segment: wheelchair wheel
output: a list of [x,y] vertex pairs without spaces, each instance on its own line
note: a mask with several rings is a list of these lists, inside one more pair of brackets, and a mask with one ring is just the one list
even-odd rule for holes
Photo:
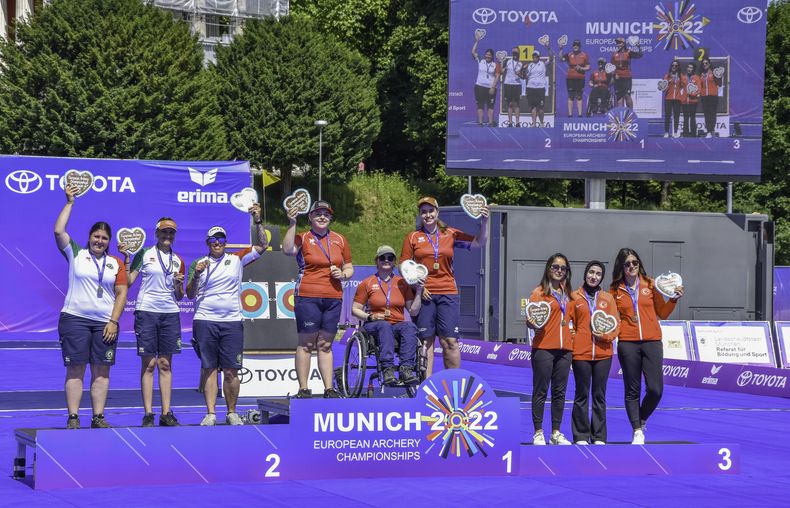
[[355,398],[359,397],[364,384],[367,359],[367,347],[365,336],[359,332],[355,332],[349,339],[346,345],[342,370],[342,385],[345,396],[349,398]]

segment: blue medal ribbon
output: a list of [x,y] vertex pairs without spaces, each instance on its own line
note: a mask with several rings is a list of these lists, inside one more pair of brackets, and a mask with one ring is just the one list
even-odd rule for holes
[[[386,309],[389,310],[392,284],[391,285],[392,277],[387,284],[387,291],[385,295],[386,301]],[[376,275],[380,290],[384,293],[383,286],[384,283],[377,272]]]
[[158,260],[164,274],[166,287],[173,288],[172,270],[173,262],[173,257],[172,248],[169,254],[169,260],[168,265],[166,268],[161,255],[161,253],[158,247],[154,247],[157,253]]
[[203,286],[204,294],[208,287],[209,279],[211,275],[220,265],[225,258],[225,253],[222,257],[218,260],[213,269],[211,269],[211,256],[208,257],[208,266],[206,270],[206,278]]
[[98,282],[97,297],[101,298],[103,294],[103,289],[102,285],[103,277],[105,269],[107,256],[108,255],[104,254],[102,259],[103,259],[101,268],[100,268],[97,260],[93,253],[89,251],[91,258],[93,262],[96,267],[98,274]]
[[597,301],[598,291],[595,292],[594,296],[592,301],[589,300],[588,295],[585,290],[584,294],[585,298],[587,301],[590,312],[591,317],[595,310],[597,305]]
[[567,305],[567,298],[564,292],[552,290],[552,295],[558,303],[562,316],[562,326],[565,326],[565,317]]
[[438,225],[435,231],[435,243],[431,238],[431,234],[428,233],[423,226],[422,230],[431,246],[433,247],[434,253],[434,264],[438,264],[439,256],[439,243],[440,239],[439,234],[439,230]]
[[[330,266],[332,266],[331,253],[331,240],[329,236],[331,231],[329,231],[322,237],[320,237],[310,230],[310,234],[314,237],[319,247],[329,261]],[[327,248],[325,249],[321,241],[323,237],[327,238]]]
[[639,283],[639,279],[637,278],[636,284],[634,289],[632,291],[631,287],[626,284],[625,283],[625,287],[631,298],[634,312],[634,318],[638,320],[638,305]]

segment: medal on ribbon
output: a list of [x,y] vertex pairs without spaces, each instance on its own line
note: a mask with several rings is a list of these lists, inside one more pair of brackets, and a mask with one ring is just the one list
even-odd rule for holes
[[633,307],[634,314],[631,318],[632,322],[637,323],[639,322],[638,307],[639,282],[637,278],[636,284],[634,289],[632,291],[632,288],[626,284],[625,286],[631,298]]
[[435,244],[430,235],[423,226],[423,231],[432,247],[434,251],[434,259],[433,270],[438,271],[440,266],[438,260],[439,262],[439,243],[440,239],[439,234],[439,230],[438,225],[435,231]]
[[566,320],[565,318],[567,306],[567,298],[563,291],[556,291],[552,290],[552,295],[557,301],[560,308],[561,314],[562,315],[561,326],[566,326]]
[[389,308],[390,304],[392,283],[392,278],[388,281],[387,286],[387,291],[388,292],[384,293],[383,286],[383,282],[377,272],[376,276],[379,286],[379,288],[385,296],[385,300],[386,304],[384,314],[385,318],[390,317],[391,313]]
[[103,298],[103,289],[102,284],[104,272],[106,264],[107,254],[103,255],[101,268],[100,268],[97,260],[91,251],[90,255],[93,262],[96,267],[98,274],[98,286],[97,290],[96,295],[99,299]]

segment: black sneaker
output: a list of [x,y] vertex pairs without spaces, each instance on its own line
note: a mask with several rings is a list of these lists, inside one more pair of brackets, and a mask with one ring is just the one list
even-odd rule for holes
[[327,389],[325,389],[323,396],[323,398],[342,398],[341,394],[335,390],[331,388]]
[[180,424],[174,415],[172,411],[168,412],[168,413],[160,415],[159,422],[159,426],[168,427],[176,426],[180,426]]
[[293,398],[302,399],[307,399],[312,398],[312,393],[310,389],[299,389],[297,393]]
[[93,415],[91,422],[91,428],[111,428],[111,426],[105,419],[104,414]]
[[153,413],[146,413],[143,418],[142,421],[142,427],[153,427],[154,425],[154,418],[155,418]]
[[416,375],[412,366],[402,365],[399,368],[399,378],[402,383],[407,384],[412,384],[417,383],[418,379]]
[[395,376],[394,367],[384,367],[382,374],[382,384],[389,385],[396,384],[397,380]]
[[76,414],[70,414],[68,418],[67,423],[66,429],[80,429],[81,424],[80,421],[79,416]]

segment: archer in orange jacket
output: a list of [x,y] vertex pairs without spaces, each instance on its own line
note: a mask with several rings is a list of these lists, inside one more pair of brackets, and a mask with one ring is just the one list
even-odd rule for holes
[[533,438],[533,445],[546,445],[542,428],[544,408],[549,385],[551,385],[551,407],[552,429],[550,444],[571,445],[560,431],[564,407],[565,395],[572,357],[573,339],[571,328],[571,316],[574,303],[571,282],[571,270],[567,258],[559,252],[548,258],[540,285],[531,293],[530,304],[538,303],[550,309],[548,319],[542,324],[535,317],[530,315],[531,308],[528,308],[527,326],[535,331],[532,347],[531,361],[533,374],[532,414],[535,431]]
[[[611,367],[613,351],[612,343],[618,333],[620,322],[614,298],[599,286],[606,271],[601,261],[590,261],[585,268],[583,285],[574,293],[573,315],[574,329],[574,345],[572,366],[575,383],[575,394],[572,412],[572,423],[573,439],[576,444],[605,444],[607,438],[606,421],[606,388]],[[605,332],[596,334],[592,331],[591,317],[602,311],[613,327]],[[592,419],[589,414],[589,395],[592,390]]]
[[[668,301],[664,300],[652,281],[647,275],[638,254],[630,248],[624,248],[619,251],[613,267],[613,279],[609,291],[614,297],[621,319],[621,325],[618,343],[618,356],[623,372],[626,412],[634,430],[632,444],[644,444],[644,425],[659,403],[663,390],[663,350],[662,337],[659,319],[666,319],[674,309],[677,301],[683,294],[683,288],[678,286],[675,296]],[[640,403],[641,379],[644,374],[646,389],[645,398]]]

